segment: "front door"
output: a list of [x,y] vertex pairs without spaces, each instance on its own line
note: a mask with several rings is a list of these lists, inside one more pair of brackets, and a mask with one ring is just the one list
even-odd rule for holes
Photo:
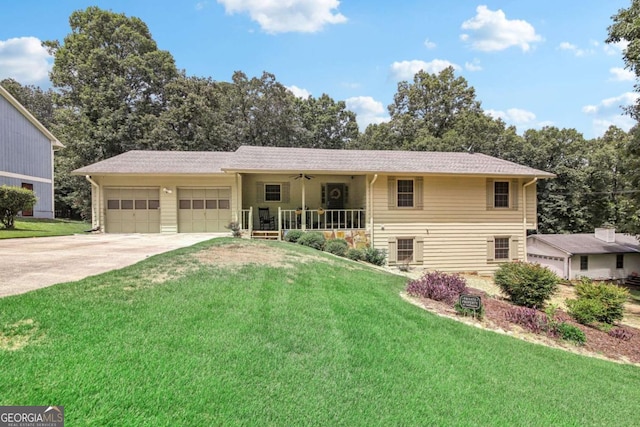
[[332,210],[340,210],[345,208],[345,184],[341,183],[326,183],[327,205],[327,209]]
[[[29,217],[33,216],[33,210],[31,209],[27,209],[29,210],[23,210],[20,214],[24,217]],[[25,189],[27,189],[33,191],[33,184],[29,183],[22,183],[21,187]]]

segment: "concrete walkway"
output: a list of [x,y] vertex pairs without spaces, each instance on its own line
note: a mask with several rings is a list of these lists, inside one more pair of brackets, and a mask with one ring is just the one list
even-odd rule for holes
[[188,246],[217,237],[229,236],[229,233],[210,233],[206,234],[89,234],[54,237],[7,239],[0,240],[0,297],[19,294],[58,283],[78,280],[82,278],[131,265],[153,255]]

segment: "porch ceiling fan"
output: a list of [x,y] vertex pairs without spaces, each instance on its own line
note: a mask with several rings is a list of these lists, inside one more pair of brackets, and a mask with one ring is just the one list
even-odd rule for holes
[[292,175],[291,174],[290,178],[299,179],[303,178],[303,177],[308,180],[315,178],[315,176],[305,174],[301,173],[300,174]]

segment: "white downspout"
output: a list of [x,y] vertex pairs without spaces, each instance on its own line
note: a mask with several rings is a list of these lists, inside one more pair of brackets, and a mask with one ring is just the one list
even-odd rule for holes
[[[92,217],[95,216],[95,226],[91,225],[94,227],[92,228],[100,229],[100,186],[88,175],[84,176],[91,184],[91,185],[96,187],[96,198],[98,206],[96,207],[97,211],[98,212],[94,211],[93,206],[93,200],[92,203]],[[93,220],[94,218],[92,218],[92,224],[94,221]]]
[[527,206],[527,202],[526,187],[533,184],[537,182],[538,178],[536,177],[529,182],[524,184],[523,187],[523,230],[524,238],[523,243],[524,257],[524,261],[527,262]]
[[373,248],[374,236],[374,219],[373,196],[373,186],[376,181],[378,177],[378,174],[374,174],[374,176],[370,184],[369,191],[369,207],[370,215],[369,213],[370,229],[371,241],[371,245]]

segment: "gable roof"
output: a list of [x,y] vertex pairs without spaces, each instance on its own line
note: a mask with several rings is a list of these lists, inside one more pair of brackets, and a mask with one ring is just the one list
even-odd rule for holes
[[361,173],[399,173],[487,175],[551,178],[554,174],[549,173],[479,153],[406,151],[388,150],[345,150],[302,148],[241,146],[236,152],[232,164],[223,170],[238,172],[288,172]]
[[169,175],[176,174],[223,174],[222,168],[232,157],[234,153],[228,152],[167,151],[147,151],[133,150],[73,171],[77,175],[87,175],[98,174],[102,175],[121,174],[165,174]]
[[602,254],[625,253],[640,253],[640,243],[635,236],[615,233],[615,242],[609,243],[596,238],[593,233],[588,234],[582,233],[580,234],[540,234],[528,236],[528,239],[535,239],[545,243],[570,255]]
[[442,174],[552,178],[553,174],[482,154],[437,152],[352,150],[242,146],[235,152],[142,151],[133,151],[72,171],[75,174],[216,174],[227,172],[298,173],[302,172],[346,174],[361,173],[431,174],[436,175]]
[[30,122],[51,142],[54,148],[64,148],[64,145],[43,125],[21,104],[5,89],[0,85],[0,96],[4,97],[13,107],[17,110]]

